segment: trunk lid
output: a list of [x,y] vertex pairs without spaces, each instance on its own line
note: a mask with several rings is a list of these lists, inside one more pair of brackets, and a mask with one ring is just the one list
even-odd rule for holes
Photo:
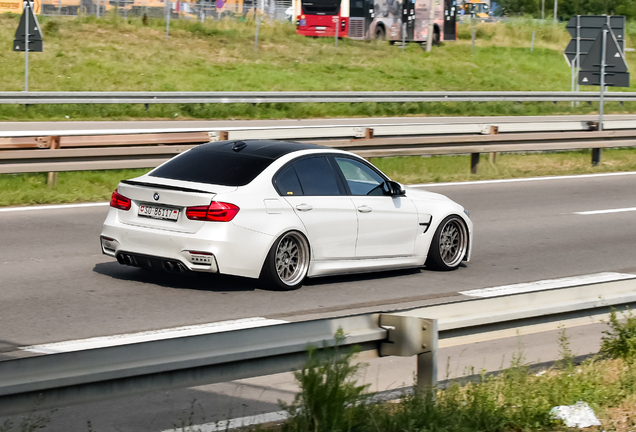
[[131,208],[127,211],[118,210],[118,215],[120,222],[130,225],[186,233],[196,233],[203,225],[205,221],[191,220],[186,217],[186,207],[208,206],[216,195],[215,188],[226,192],[237,189],[232,187],[176,181],[172,180],[167,182],[154,178],[138,178],[133,180],[122,181],[118,186],[118,192],[131,200]]

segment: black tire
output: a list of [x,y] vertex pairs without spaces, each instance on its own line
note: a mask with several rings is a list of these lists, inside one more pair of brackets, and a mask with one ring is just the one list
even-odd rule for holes
[[375,40],[381,40],[381,41],[385,40],[386,36],[386,32],[383,26],[379,25],[378,24],[375,28],[374,37]]
[[266,258],[261,274],[261,280],[268,286],[273,289],[283,291],[296,289],[300,287],[306,276],[309,268],[310,258],[310,249],[308,241],[303,234],[297,231],[289,231],[281,236],[275,241]]
[[466,255],[469,243],[468,231],[466,225],[461,217],[457,215],[452,215],[445,218],[438,227],[433,237],[430,247],[426,263],[426,267],[442,271],[449,271],[457,269]]
[[441,41],[440,31],[438,27],[436,26],[434,29],[433,39],[432,44],[435,46],[440,46],[441,44],[440,39]]

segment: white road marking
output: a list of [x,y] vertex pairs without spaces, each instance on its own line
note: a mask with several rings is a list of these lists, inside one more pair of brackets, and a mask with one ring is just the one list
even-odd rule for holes
[[259,317],[250,318],[197,325],[187,326],[134,333],[67,341],[22,347],[20,349],[35,353],[50,354],[108,347],[160,340],[207,334],[218,333],[235,330],[260,327],[286,323],[289,321],[269,319]]
[[278,411],[245,417],[223,420],[216,422],[190,426],[166,430],[162,432],[214,432],[223,431],[251,426],[261,424],[279,421],[283,421],[287,419],[288,415],[286,411]]
[[617,176],[636,175],[636,172],[619,172],[617,173],[607,173],[589,174],[577,175],[557,176],[535,177],[526,178],[504,179],[474,181],[460,182],[436,183],[420,184],[407,185],[410,187],[418,188],[423,187],[429,188],[439,186],[454,186],[475,185],[522,182],[541,181],[555,180],[574,179],[604,177]]
[[516,284],[458,292],[467,296],[485,298],[539,291],[559,288],[563,288],[581,285],[608,282],[636,278],[636,274],[630,274],[611,272],[606,272],[594,274],[538,281],[527,283]]
[[23,211],[40,210],[63,209],[104,206],[111,204],[108,202],[101,202],[99,203],[89,203],[75,204],[53,205],[32,206],[20,207],[16,207],[0,208],[0,212],[12,212]]
[[573,214],[582,215],[590,215],[603,214],[614,213],[627,212],[636,211],[636,207],[631,207],[633,208],[625,208],[613,209],[599,210],[589,211],[577,212],[573,212]]

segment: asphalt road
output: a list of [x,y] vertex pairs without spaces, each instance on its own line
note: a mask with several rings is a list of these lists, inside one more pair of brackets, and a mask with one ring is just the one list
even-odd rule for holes
[[435,272],[424,269],[316,279],[294,292],[277,292],[260,289],[254,280],[198,274],[185,276],[152,273],[118,264],[115,260],[100,253],[98,237],[108,206],[0,212],[0,357],[19,346],[258,316],[291,320],[361,311],[414,306],[457,297],[462,290],[609,271],[636,272],[636,220],[634,211],[582,215],[575,212],[636,207],[636,173],[619,175],[548,179],[536,181],[488,182],[469,184],[435,185],[428,189],[448,195],[469,210],[475,226],[473,261],[453,272]]
[[[544,116],[456,117],[393,117],[369,118],[306,119],[260,120],[149,120],[121,121],[80,121],[48,122],[0,122],[0,131],[23,131],[28,127],[28,131],[113,129],[141,129],[164,128],[245,127],[288,126],[335,125],[358,125],[381,124],[416,123],[482,123],[495,124],[505,122],[538,122],[561,121],[598,121],[598,115],[576,115],[572,116]],[[605,115],[603,120],[636,120],[636,115]]]

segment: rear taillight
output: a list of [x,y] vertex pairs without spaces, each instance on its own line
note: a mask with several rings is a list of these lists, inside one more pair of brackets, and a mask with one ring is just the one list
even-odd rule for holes
[[112,195],[110,203],[111,207],[126,211],[130,210],[131,206],[131,200],[128,198],[120,194],[115,190]]
[[227,203],[212,201],[209,206],[204,206],[188,207],[186,210],[186,218],[193,220],[200,220],[207,221],[226,222],[231,221],[236,215],[240,209],[236,205]]

